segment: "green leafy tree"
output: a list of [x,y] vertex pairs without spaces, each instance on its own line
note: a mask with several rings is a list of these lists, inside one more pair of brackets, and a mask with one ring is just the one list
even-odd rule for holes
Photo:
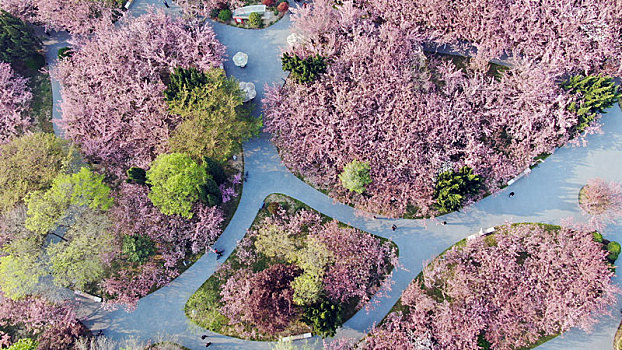
[[464,200],[470,196],[478,194],[484,180],[478,174],[473,174],[473,170],[469,167],[465,166],[456,172],[452,170],[441,173],[437,179],[433,197],[436,201],[436,206],[439,211],[443,213],[459,210],[464,205]]
[[323,280],[326,268],[329,264],[333,263],[335,259],[333,255],[322,243],[315,239],[309,238],[305,247],[296,251],[289,257],[295,262],[297,266],[303,269],[303,274],[295,278],[291,285],[294,291],[293,302],[299,305],[306,305],[314,303],[318,301],[323,290]]
[[23,251],[19,254],[13,254],[0,257],[0,287],[5,295],[11,299],[16,300],[36,292],[41,278],[48,274],[47,266],[43,261],[40,247],[33,244],[35,240],[21,240],[15,245],[20,245],[22,250],[25,246],[30,245],[28,251]]
[[149,257],[153,256],[156,252],[156,248],[155,244],[149,237],[142,235],[127,235],[123,237],[122,253],[127,257],[128,261],[137,262],[141,264],[145,262]]
[[207,182],[208,176],[204,168],[187,155],[179,153],[172,153],[170,154],[162,154],[158,156],[147,173],[147,184],[151,185],[151,190],[148,196],[154,205],[159,208],[161,212],[167,215],[172,215],[177,214],[190,219],[194,215],[191,211],[193,205],[199,198],[201,191],[201,187]]
[[252,117],[242,105],[242,98],[238,82],[233,78],[227,78],[222,69],[212,69],[206,72],[201,72],[191,67],[190,69],[177,69],[170,77],[170,83],[165,96],[170,112],[181,116],[183,120],[173,132],[169,142],[172,152],[188,154],[197,161],[201,161],[205,156],[217,161],[224,161],[233,154],[240,151],[243,142],[257,134],[262,126],[261,119]]
[[232,17],[232,14],[231,10],[227,9],[223,9],[219,11],[218,16],[219,19],[224,22],[228,22]]
[[577,96],[577,101],[573,102],[568,106],[568,110],[577,114],[578,120],[576,128],[578,132],[582,132],[594,120],[598,113],[602,113],[608,108],[620,100],[622,93],[616,85],[611,77],[599,75],[590,75],[586,76],[582,75],[577,75],[572,77],[562,84],[562,88]]
[[64,287],[75,287],[82,289],[89,284],[100,280],[104,275],[106,265],[105,260],[106,256],[113,254],[115,250],[114,237],[110,232],[112,225],[110,221],[103,212],[87,209],[77,217],[75,221],[63,236],[66,240],[51,244],[46,248],[50,261],[52,274],[57,285]]
[[63,169],[71,154],[67,142],[51,134],[43,133],[36,133],[17,138],[0,147],[0,212],[5,212],[24,199],[29,192],[47,189],[55,178]]
[[222,203],[222,194],[216,182],[212,179],[210,174],[208,174],[208,178],[206,179],[206,183],[200,187],[199,199],[211,207]]
[[263,22],[261,14],[256,12],[252,12],[249,16],[249,24],[254,28],[258,28],[262,26],[263,24]]
[[607,257],[609,261],[614,262],[616,261],[621,251],[621,246],[618,242],[612,241],[607,244],[607,249],[609,253]]
[[110,196],[110,188],[103,182],[104,176],[93,173],[88,167],[82,167],[77,173],[71,174],[58,174],[54,180],[51,188],[45,191],[41,191],[31,192],[25,200],[28,206],[28,217],[26,220],[26,228],[41,234],[45,234],[53,230],[58,226],[60,221],[69,215],[69,209],[72,205],[77,207],[84,206],[96,210],[108,210],[113,203],[113,199]]
[[41,277],[47,274],[47,267],[41,256],[42,248],[44,241],[44,237],[29,230],[25,227],[26,209],[22,204],[2,216],[2,244],[0,247],[0,253],[3,257],[0,260],[0,287],[6,296],[12,299],[18,299],[24,296],[35,293],[38,289],[39,281]]
[[296,260],[294,253],[300,248],[299,243],[287,232],[277,225],[272,224],[268,225],[263,225],[259,230],[254,244],[257,251],[266,256],[267,257],[277,259],[283,262],[292,262]]
[[18,18],[1,9],[0,11],[0,60],[9,63],[18,71],[24,72],[26,68],[36,71],[42,67],[45,62],[44,58],[39,52],[42,46],[40,41],[28,25]]
[[360,194],[365,191],[365,186],[372,182],[370,175],[370,166],[368,162],[362,162],[354,160],[345,166],[343,172],[338,176],[341,182],[343,187],[349,190]]
[[146,181],[146,171],[143,169],[139,167],[130,167],[126,172],[126,173],[128,177],[127,182],[139,184],[143,185]]
[[22,338],[10,346],[7,350],[36,350],[38,346],[38,342],[30,338]]
[[337,328],[343,324],[342,313],[342,306],[331,302],[327,298],[323,298],[315,304],[306,307],[302,319],[305,323],[312,327],[315,334],[320,336],[323,338],[335,336]]
[[299,83],[308,83],[314,81],[321,73],[325,73],[327,66],[324,58],[319,55],[310,56],[303,59],[296,55],[291,55],[288,53],[284,53],[281,59],[282,61],[282,69],[285,71],[290,71],[293,79]]

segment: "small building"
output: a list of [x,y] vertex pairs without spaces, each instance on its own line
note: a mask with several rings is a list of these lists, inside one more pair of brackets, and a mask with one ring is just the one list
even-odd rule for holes
[[250,5],[252,6],[247,6],[235,9],[233,12],[233,18],[236,23],[244,23],[244,20],[248,20],[251,13],[256,12],[263,16],[266,10],[266,5]]

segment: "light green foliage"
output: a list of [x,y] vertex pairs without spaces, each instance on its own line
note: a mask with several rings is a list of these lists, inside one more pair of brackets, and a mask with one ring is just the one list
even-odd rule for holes
[[303,59],[296,55],[291,55],[285,52],[281,58],[282,62],[282,70],[291,72],[291,76],[297,83],[308,83],[314,81],[322,73],[326,73],[326,63],[324,58],[318,55],[314,56],[310,56]]
[[66,182],[72,186],[71,204],[78,206],[87,206],[92,209],[108,210],[112,205],[114,200],[110,196],[110,188],[103,183],[104,177],[105,176],[96,174],[86,167],[82,167],[79,172],[69,175],[59,174],[60,179],[58,180],[61,184]]
[[299,305],[307,305],[317,302],[323,289],[323,279],[326,266],[334,262],[335,258],[329,250],[320,242],[310,237],[307,241],[307,246],[295,252],[292,256],[297,265],[303,269],[303,274],[295,278],[291,285],[294,291],[293,302]]
[[604,242],[603,241],[603,237],[602,234],[597,231],[593,231],[595,232],[592,232],[592,236],[594,241],[600,243]]
[[609,253],[607,257],[609,261],[614,262],[616,261],[621,251],[621,246],[618,242],[612,241],[607,244],[607,249]]
[[338,176],[341,182],[343,187],[349,190],[360,194],[365,191],[365,186],[372,182],[369,172],[370,172],[370,166],[368,162],[362,162],[354,160],[345,166],[343,172]]
[[484,180],[478,174],[473,174],[473,169],[464,165],[458,172],[452,171],[447,171],[438,175],[433,197],[436,201],[437,208],[441,213],[445,213],[458,210],[463,206],[464,200],[470,196],[478,194]]
[[337,328],[343,324],[342,316],[342,310],[340,305],[334,304],[325,298],[315,304],[306,307],[304,312],[303,321],[307,324],[313,327],[314,334],[321,336],[323,338],[335,336]]
[[147,183],[151,185],[151,190],[148,196],[154,205],[159,208],[161,212],[167,215],[172,215],[177,214],[187,218],[191,218],[193,214],[191,211],[193,204],[199,199],[200,187],[206,183],[208,177],[205,168],[199,165],[187,155],[179,153],[172,153],[170,154],[162,154],[158,156],[147,173]]
[[221,314],[219,311],[221,307],[220,298],[220,291],[219,287],[214,279],[210,279],[190,297],[185,307],[186,311],[186,314],[193,315],[192,319],[199,322],[199,325],[210,330],[217,331],[228,324],[228,318]]
[[262,17],[260,13],[254,12],[249,15],[249,25],[250,23],[251,27],[256,28],[260,27],[263,23]]
[[299,247],[295,239],[287,232],[286,232],[280,227],[276,225],[264,225],[259,231],[259,233],[254,244],[258,252],[268,257],[286,261],[292,263],[296,258],[293,254]]
[[36,350],[39,343],[30,338],[23,338],[21,339],[20,339],[8,348],[7,350]]
[[0,212],[5,212],[24,199],[29,192],[48,188],[54,179],[68,161],[70,154],[67,142],[51,134],[37,133],[17,138],[0,147]]
[[26,210],[24,206],[18,206],[17,208],[3,215],[2,219],[3,225],[3,236],[11,239],[10,242],[4,244],[1,248],[1,252],[4,257],[0,258],[0,287],[7,297],[14,299],[18,299],[29,294],[34,293],[41,277],[47,274],[47,268],[40,256],[42,247],[44,240],[43,236],[34,233],[25,228],[24,224],[26,217]]
[[26,199],[28,207],[28,217],[26,220],[26,227],[31,230],[44,235],[58,226],[60,221],[68,215],[68,209],[72,206],[84,206],[94,209],[106,210],[112,205],[113,201],[109,196],[110,192],[110,188],[103,183],[103,176],[93,173],[90,169],[83,167],[79,172],[70,175],[60,173],[54,180],[51,188],[46,191],[41,191],[31,192]]
[[582,132],[594,119],[598,113],[603,113],[606,109],[610,107],[622,97],[622,93],[616,85],[611,77],[599,75],[596,76],[592,75],[587,76],[581,75],[572,76],[572,77],[562,84],[562,88],[577,96],[577,101],[572,103],[568,106],[568,110],[577,114],[578,120],[576,128],[578,132]]
[[35,292],[39,283],[41,277],[47,275],[46,265],[42,263],[39,254],[35,255],[25,255],[19,256],[9,255],[0,258],[0,287],[5,295],[11,299],[16,300]]
[[241,150],[242,143],[257,134],[262,125],[261,119],[252,117],[242,105],[242,98],[238,82],[233,78],[227,78],[222,69],[212,69],[203,73],[191,67],[191,69],[176,69],[170,77],[170,82],[165,92],[165,96],[170,112],[181,116],[184,120],[173,132],[169,142],[172,151],[190,155],[194,160],[199,161],[205,157],[209,157],[217,161],[224,161],[233,154]]
[[57,285],[64,287],[69,287],[73,286],[82,289],[88,284],[99,280],[104,274],[105,263],[103,261],[104,256],[111,254],[115,251],[114,238],[110,231],[112,224],[104,213],[87,209],[80,215],[64,236],[70,242],[62,241],[48,246],[47,252],[50,259],[52,274]]
[[127,235],[123,237],[122,253],[127,256],[128,261],[133,262],[144,263],[148,258],[156,253],[156,249],[155,244],[149,237],[141,235],[129,236]]

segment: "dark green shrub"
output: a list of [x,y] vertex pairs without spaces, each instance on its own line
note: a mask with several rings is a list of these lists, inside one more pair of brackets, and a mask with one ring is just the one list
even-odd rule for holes
[[225,183],[227,179],[223,166],[218,162],[208,157],[203,157],[203,165],[206,169],[207,173],[211,175],[214,181],[219,185]]
[[128,177],[127,182],[132,183],[140,184],[141,185],[145,184],[146,180],[146,171],[143,169],[139,167],[130,167],[126,172],[126,173]]
[[199,199],[205,203],[209,206],[213,206],[218,205],[222,203],[222,195],[220,190],[218,186],[214,180],[209,177],[206,182],[200,189]]
[[[184,68],[177,67],[169,76],[169,79],[166,90],[164,90],[164,95],[165,101],[170,102],[174,101],[178,99],[188,98],[185,92],[210,83],[209,77],[203,72],[194,67]],[[190,101],[184,101],[184,103],[188,103]]]
[[60,49],[59,50],[57,54],[59,60],[63,60],[64,58],[71,57],[73,54],[73,50],[69,47],[64,47]]
[[222,9],[218,14],[218,19],[219,19],[224,22],[228,22],[232,17],[232,12],[228,9]]
[[218,17],[221,10],[216,8],[214,8],[210,10],[210,17],[212,18],[216,18]]
[[257,13],[258,12],[254,12],[249,15],[249,24],[254,28],[259,28],[261,25],[262,27],[263,22],[261,14]]
[[595,76],[575,75],[561,85],[563,89],[576,96],[577,101],[573,102],[567,107],[569,111],[576,113],[578,120],[576,128],[578,132],[582,132],[594,120],[598,113],[602,113],[608,108],[620,100],[622,94],[611,77],[599,75]]
[[0,61],[6,62],[12,65],[15,70],[22,72],[27,68],[36,71],[45,65],[45,58],[39,53],[42,47],[41,42],[36,36],[30,26],[18,18],[1,9],[0,12]]
[[32,71],[37,71],[41,69],[45,64],[45,58],[40,54],[36,54],[26,59],[25,59],[24,63],[27,68]]
[[156,250],[155,244],[149,237],[140,235],[131,236],[127,235],[123,237],[122,253],[127,256],[127,261],[134,262],[143,263],[151,256],[155,254]]
[[275,9],[273,12],[275,16],[278,15],[279,15],[279,13],[278,9]]
[[490,350],[492,347],[492,343],[489,342],[485,337],[485,332],[483,331],[482,330],[478,336],[477,341],[477,343],[478,347],[482,350]]
[[318,76],[320,74],[326,72],[326,66],[325,59],[319,55],[306,57],[304,60],[297,55],[293,56],[285,52],[282,57],[282,70],[291,72],[291,77],[299,83],[306,83],[314,81]]
[[302,319],[303,322],[312,327],[315,334],[320,336],[323,338],[335,336],[337,328],[343,324],[343,321],[341,315],[342,309],[340,305],[334,304],[325,298],[319,302],[305,307],[304,313]]
[[436,201],[436,207],[440,212],[445,213],[458,210],[464,205],[464,200],[470,196],[478,194],[483,182],[482,177],[474,173],[470,167],[464,166],[457,172],[452,170],[441,173],[438,177],[434,191],[433,197]]
[[592,236],[594,241],[599,243],[603,243],[603,236],[598,231],[594,231],[593,233],[592,231]]
[[620,253],[621,249],[621,247],[619,243],[614,241],[612,241],[607,244],[607,249],[609,253],[607,257],[608,260],[612,263],[616,261]]

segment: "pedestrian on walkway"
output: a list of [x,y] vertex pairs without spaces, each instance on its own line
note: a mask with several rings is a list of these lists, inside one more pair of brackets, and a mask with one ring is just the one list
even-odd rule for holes
[[247,172],[249,171],[246,171],[244,177],[244,182],[247,182],[249,173]]
[[213,344],[211,342],[207,342],[205,345],[206,348],[210,346],[211,345]]
[[394,223],[391,228],[392,228],[393,232],[394,231],[398,228],[397,227]]
[[167,2],[166,0],[162,0],[162,1],[166,8],[170,8],[170,7]]
[[444,221],[442,223],[443,226],[447,225],[447,223],[448,222]]
[[205,334],[201,336],[201,339],[204,340],[208,337],[210,336],[206,334]]
[[516,192],[510,192],[509,195],[510,198],[514,197],[515,193]]

